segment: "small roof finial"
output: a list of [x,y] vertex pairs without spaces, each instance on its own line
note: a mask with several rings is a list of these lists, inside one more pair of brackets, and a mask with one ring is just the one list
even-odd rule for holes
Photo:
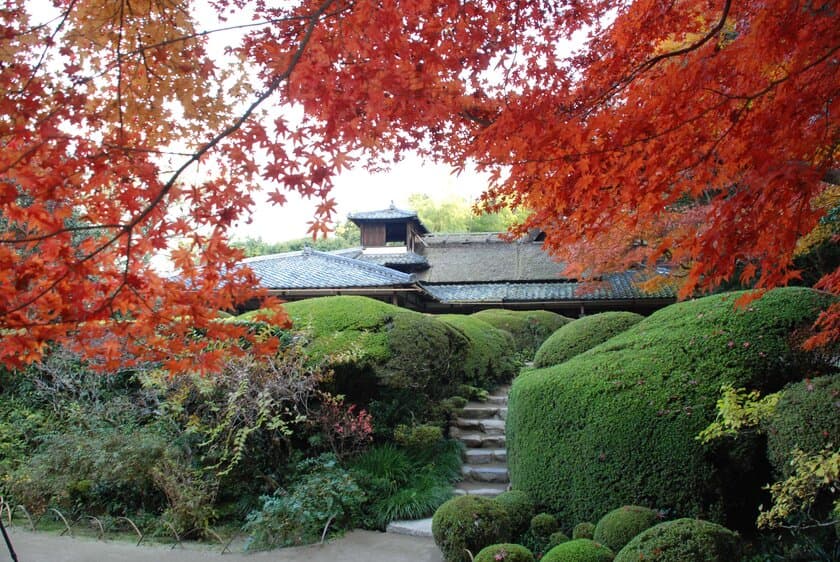
[[303,248],[302,251],[303,255],[308,256],[312,254],[312,250],[311,246],[307,243],[305,243]]
[[390,205],[390,209],[396,209],[396,207],[393,200],[391,200]]

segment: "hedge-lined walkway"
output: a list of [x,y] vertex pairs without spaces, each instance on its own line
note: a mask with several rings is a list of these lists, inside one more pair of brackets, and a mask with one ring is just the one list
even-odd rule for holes
[[[171,548],[167,546],[136,546],[128,542],[100,541],[89,539],[62,537],[47,533],[31,532],[16,528],[10,530],[10,536],[20,562],[86,562],[97,561],[120,562],[207,562],[211,561],[230,562],[265,562],[270,561],[293,562],[393,562],[442,562],[441,554],[432,539],[397,535],[361,530],[352,531],[341,538],[322,545],[315,545],[244,554],[240,548],[231,553],[222,555],[219,548],[209,549],[203,545],[188,544],[184,547]],[[4,544],[0,541],[0,561],[10,560]]]

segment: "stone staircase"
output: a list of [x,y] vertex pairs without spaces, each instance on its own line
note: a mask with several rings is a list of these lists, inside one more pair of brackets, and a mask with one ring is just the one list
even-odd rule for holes
[[462,495],[467,494],[493,497],[508,489],[509,479],[506,461],[505,436],[505,420],[507,413],[507,396],[509,387],[502,387],[494,392],[486,402],[470,402],[465,407],[450,429],[451,436],[461,441],[466,447],[462,470],[464,478],[456,487],[456,494]]
[[[510,387],[501,387],[491,394],[486,402],[469,402],[450,427],[450,435],[466,445],[462,470],[464,478],[455,488],[456,495],[478,495],[488,497],[493,497],[507,490],[509,485],[509,476],[506,462],[505,433],[505,421],[507,413],[507,395]],[[387,532],[399,534],[431,537],[431,518],[414,521],[394,521],[388,525]]]

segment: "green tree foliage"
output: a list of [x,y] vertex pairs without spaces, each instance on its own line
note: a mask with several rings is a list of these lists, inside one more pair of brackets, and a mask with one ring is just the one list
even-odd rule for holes
[[499,329],[507,331],[513,336],[517,353],[526,359],[531,359],[538,348],[549,336],[561,327],[568,323],[571,319],[549,311],[538,310],[534,311],[522,311],[503,309],[486,309],[473,314],[472,317],[483,321]]
[[332,236],[320,238],[305,237],[281,242],[267,242],[260,237],[256,238],[248,237],[244,240],[236,241],[230,244],[234,247],[242,249],[246,257],[251,257],[302,250],[305,246],[322,251],[330,251],[356,247],[360,245],[360,230],[355,224],[349,221],[337,224]]
[[495,213],[482,213],[476,214],[471,205],[466,199],[454,195],[442,200],[435,200],[426,194],[416,193],[409,196],[409,206],[418,213],[418,217],[431,232],[453,233],[474,232],[504,232],[527,216],[527,212],[521,209],[515,211],[505,208]]

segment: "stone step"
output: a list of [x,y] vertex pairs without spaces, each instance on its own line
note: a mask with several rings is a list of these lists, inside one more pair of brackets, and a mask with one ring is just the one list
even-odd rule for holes
[[474,432],[469,432],[453,431],[452,435],[464,443],[467,448],[490,448],[495,449],[505,447],[505,435],[490,435]]
[[491,405],[476,403],[468,403],[462,410],[459,417],[466,419],[486,419],[495,417],[498,415],[501,408],[497,405]]
[[497,419],[489,419],[487,420],[481,420],[479,424],[480,430],[485,433],[489,435],[505,435],[505,420]]
[[459,417],[455,419],[454,424],[455,427],[465,430],[480,431],[480,424],[482,420],[478,419],[464,418]]
[[462,466],[462,474],[466,480],[477,482],[484,482],[505,483],[509,482],[509,476],[507,466],[501,463],[492,463],[490,464],[472,465],[466,464]]
[[393,521],[387,525],[386,532],[396,534],[420,537],[432,537],[432,518],[409,521]]
[[494,497],[508,490],[508,484],[502,483],[468,482],[462,482],[455,488],[455,495],[474,495],[486,497]]
[[474,465],[481,464],[485,464],[497,462],[501,463],[506,462],[506,449],[474,448],[466,449],[463,456],[466,464],[470,464]]
[[507,394],[503,395],[490,395],[487,400],[485,404],[492,405],[507,405],[508,401]]

